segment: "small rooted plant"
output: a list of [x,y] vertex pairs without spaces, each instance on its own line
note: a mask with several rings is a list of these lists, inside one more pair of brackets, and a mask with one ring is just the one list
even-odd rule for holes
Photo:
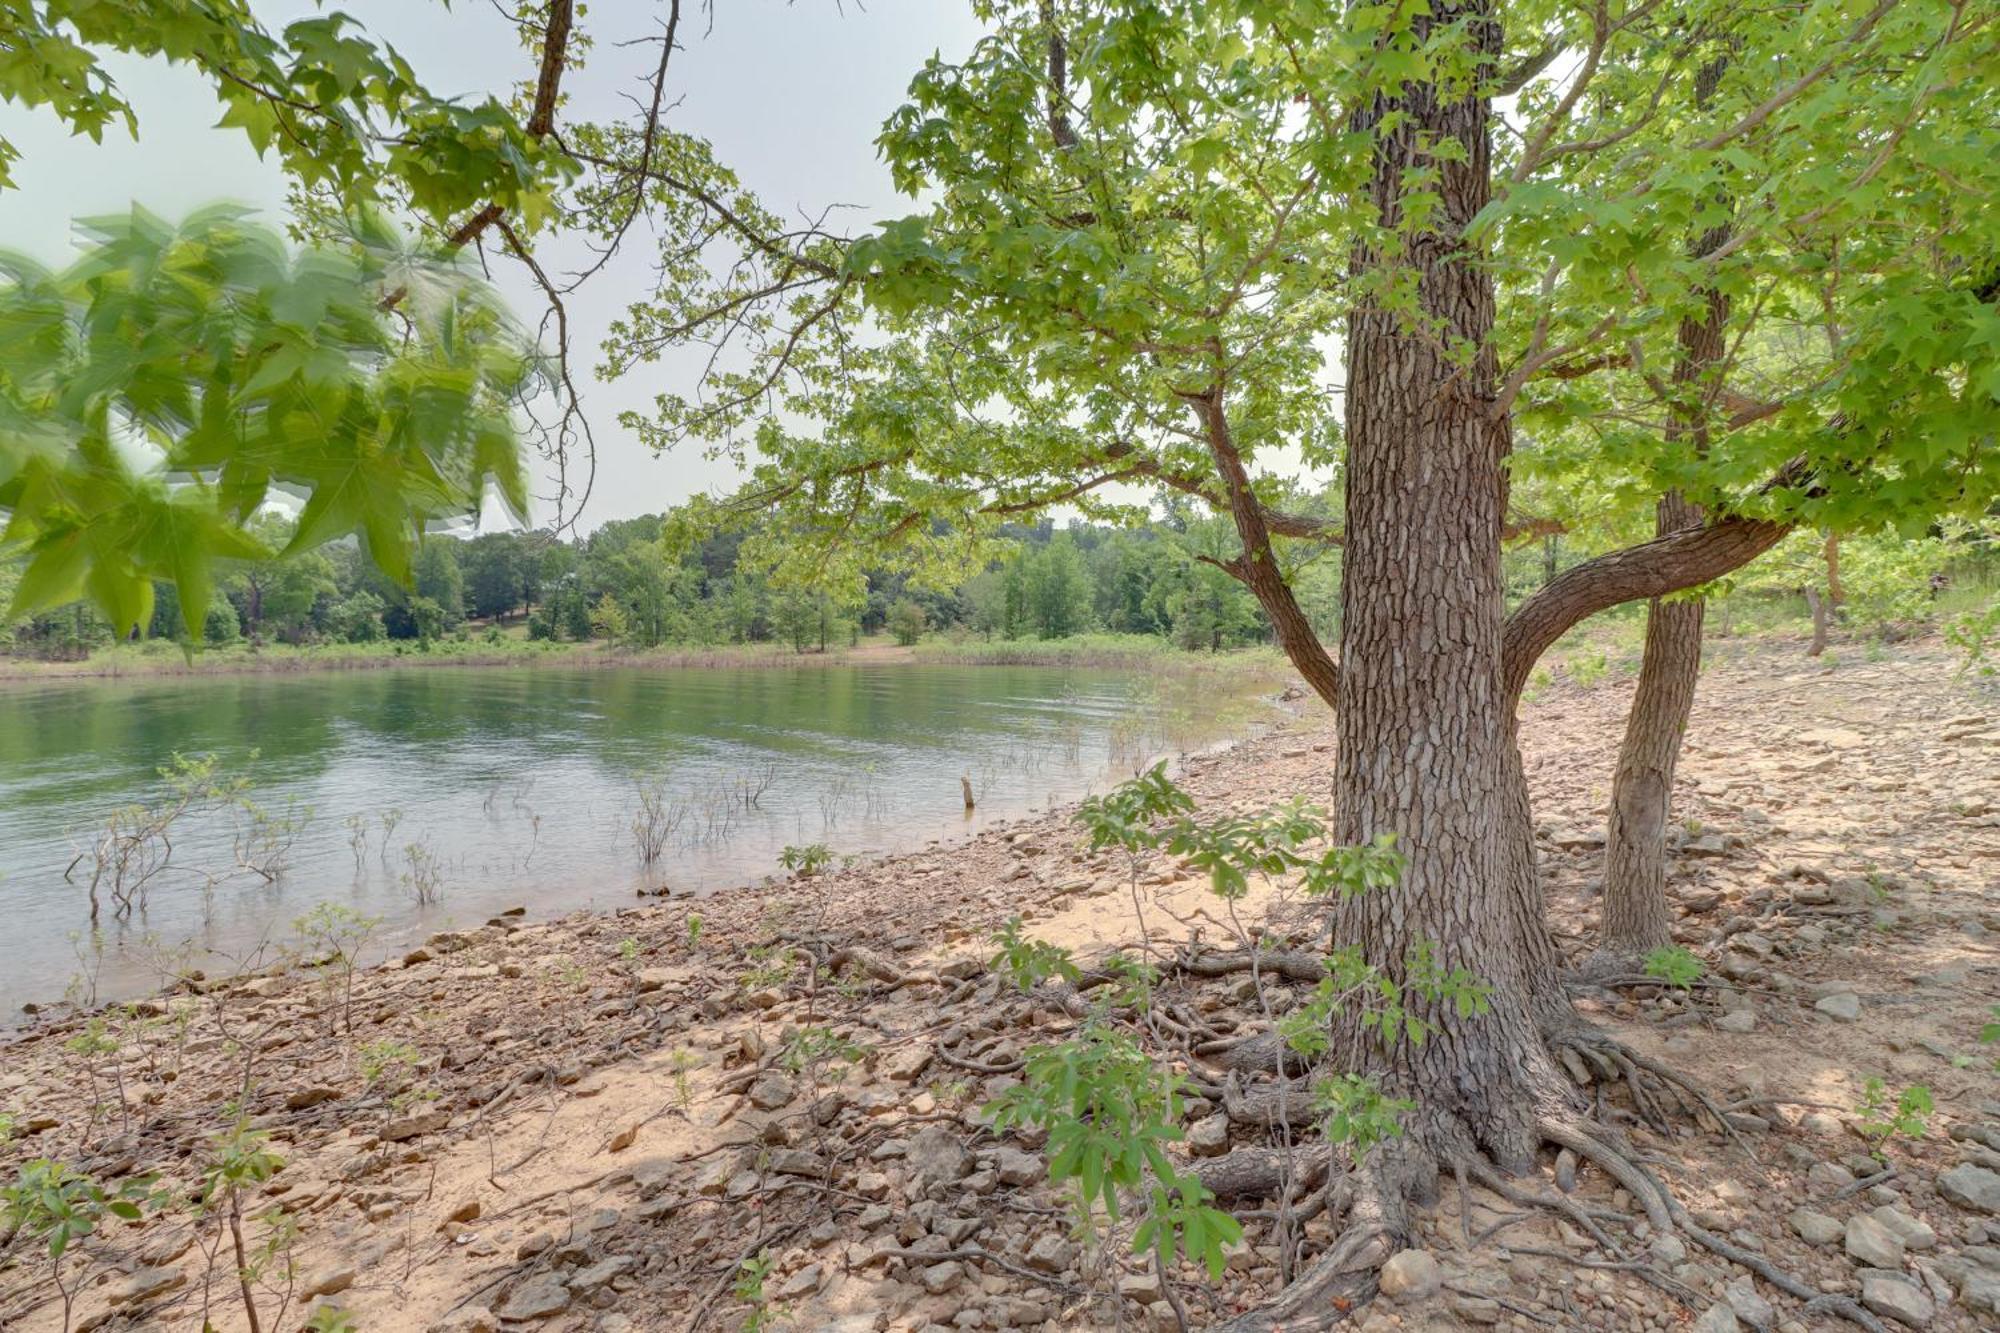
[[1100,1207],[1114,1222],[1120,1215],[1120,1192],[1137,1192],[1151,1175],[1151,1208],[1135,1237],[1135,1248],[1154,1250],[1165,1262],[1176,1250],[1219,1277],[1226,1247],[1241,1239],[1242,1227],[1231,1215],[1210,1206],[1213,1197],[1196,1176],[1179,1173],[1163,1147],[1181,1137],[1181,1081],[1146,1056],[1131,1037],[1092,1022],[1076,1038],[1058,1045],[1032,1048],[1026,1055],[1021,1080],[984,1109],[999,1132],[1030,1125],[1046,1133],[1051,1183],[1074,1188],[1078,1222],[1089,1232]]
[[330,1033],[337,1025],[351,1032],[354,983],[361,953],[381,921],[343,904],[322,903],[294,921],[294,930],[299,942],[298,952],[305,967],[317,978],[328,1019]]
[[802,846],[787,845],[783,848],[779,859],[781,866],[802,878],[814,877],[834,860],[834,854],[826,844],[816,843]]
[[774,1265],[774,1257],[761,1252],[741,1261],[732,1291],[736,1299],[749,1308],[739,1327],[743,1333],[762,1333],[773,1326],[779,1314],[771,1307],[765,1288],[768,1277]]
[[13,1182],[0,1187],[0,1224],[9,1237],[19,1237],[45,1245],[51,1266],[51,1277],[63,1304],[62,1328],[69,1329],[75,1290],[65,1274],[64,1258],[74,1243],[98,1229],[108,1217],[136,1222],[146,1207],[157,1207],[162,1197],[153,1190],[154,1177],[133,1177],[109,1189],[87,1174],[59,1161],[42,1158],[20,1164]]
[[1674,988],[1685,989],[1701,978],[1705,971],[1705,964],[1701,958],[1683,946],[1670,946],[1654,950],[1644,958],[1644,975],[1655,978]]
[[[230,1129],[214,1138],[196,1202],[203,1216],[215,1218],[217,1227],[226,1231],[236,1262],[237,1281],[250,1333],[262,1333],[263,1326],[252,1287],[275,1258],[289,1256],[289,1237],[295,1234],[295,1227],[288,1230],[281,1214],[269,1229],[266,1242],[254,1255],[243,1234],[244,1202],[282,1167],[282,1160],[269,1150],[266,1133],[251,1128],[247,1119],[239,1116]],[[276,1317],[282,1322],[282,1307]],[[289,1303],[289,1282],[285,1294]]]
[[637,784],[637,807],[630,826],[639,861],[643,867],[650,869],[661,859],[669,842],[688,817],[690,809],[681,802],[670,799],[663,784],[643,781]]
[[1024,936],[1022,917],[1014,915],[991,937],[1001,948],[991,961],[990,966],[1008,977],[1023,993],[1032,990],[1044,980],[1055,978],[1074,986],[1080,979],[1081,973],[1068,950],[1047,942]]
[[1882,1078],[1871,1076],[1864,1081],[1862,1098],[1857,1107],[1857,1129],[1875,1143],[1878,1155],[1896,1138],[1919,1140],[1926,1134],[1929,1118],[1935,1110],[1933,1094],[1925,1084],[1913,1084],[1892,1098]]
[[102,1104],[99,1091],[100,1078],[107,1075],[116,1093],[122,1128],[129,1130],[130,1107],[119,1055],[123,1045],[110,1030],[106,1016],[92,1016],[78,1033],[63,1044],[65,1050],[79,1057],[86,1075],[94,1118]]
[[420,906],[428,906],[440,900],[443,892],[445,863],[442,858],[425,843],[420,841],[407,844],[404,850],[407,868],[400,876],[401,884]]
[[421,1055],[413,1046],[385,1038],[360,1047],[360,1066],[365,1086],[372,1088],[386,1079],[401,1082],[403,1076],[417,1067],[421,1061]]

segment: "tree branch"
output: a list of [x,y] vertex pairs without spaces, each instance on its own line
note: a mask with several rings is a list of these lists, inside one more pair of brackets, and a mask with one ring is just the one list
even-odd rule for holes
[[[1629,601],[1666,595],[1712,581],[1744,566],[1777,544],[1794,526],[1787,522],[1731,516],[1695,528],[1688,528],[1594,558],[1568,570],[1536,592],[1507,618],[1503,638],[1503,681],[1508,704],[1517,701],[1538,659],[1560,636],[1591,615]],[[1797,467],[1789,467],[1765,489],[1796,482]]]

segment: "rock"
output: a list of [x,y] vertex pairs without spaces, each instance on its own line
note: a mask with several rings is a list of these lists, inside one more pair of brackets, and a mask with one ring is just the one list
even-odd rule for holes
[[1503,1315],[1503,1308],[1493,1298],[1467,1295],[1455,1295],[1451,1301],[1451,1308],[1459,1317],[1469,1323],[1489,1326],[1498,1324]]
[[1199,1159],[1222,1156],[1230,1150],[1230,1128],[1227,1115],[1215,1114],[1198,1121],[1189,1129],[1185,1141],[1191,1154]]
[[813,1264],[785,1278],[779,1285],[775,1294],[778,1299],[784,1301],[796,1300],[817,1294],[825,1280],[824,1271],[819,1264]]
[[320,1104],[338,1099],[341,1094],[337,1089],[320,1085],[314,1085],[293,1091],[285,1099],[285,1108],[294,1111],[307,1109]]
[[378,1130],[380,1140],[387,1143],[396,1143],[441,1130],[449,1123],[450,1115],[448,1111],[437,1109],[389,1121]]
[[1718,1303],[1709,1307],[1691,1326],[1691,1333],[1741,1333],[1741,1324],[1734,1310],[1727,1303]]
[[187,1280],[185,1274],[177,1269],[162,1267],[145,1267],[135,1271],[109,1294],[109,1303],[113,1306],[141,1303],[184,1286]]
[[641,969],[637,974],[636,979],[638,990],[642,993],[649,993],[661,990],[679,978],[676,970],[671,968],[656,967]]
[[1034,1154],[1003,1146],[996,1155],[994,1166],[1002,1184],[1016,1187],[1032,1185],[1046,1179],[1047,1173],[1041,1158]]
[[451,1313],[431,1327],[432,1333],[497,1333],[499,1326],[498,1319],[491,1310],[483,1306],[470,1306]]
[[1715,1020],[1715,1027],[1719,1030],[1736,1034],[1749,1033],[1756,1028],[1756,1017],[1753,1010],[1747,1007],[1729,1012]]
[[577,1273],[570,1281],[571,1288],[576,1292],[587,1293],[609,1285],[616,1278],[631,1272],[636,1266],[636,1260],[629,1256],[612,1255]]
[[1842,1238],[1845,1229],[1842,1223],[1829,1215],[1805,1208],[1797,1208],[1789,1214],[1787,1220],[1792,1229],[1809,1245],[1822,1247],[1834,1244]]
[[534,1278],[515,1286],[496,1313],[503,1320],[526,1321],[549,1318],[566,1310],[571,1302],[571,1295],[566,1285],[553,1278],[544,1276]]
[[1745,1275],[1727,1284],[1723,1292],[1724,1301],[1742,1322],[1754,1328],[1766,1328],[1771,1324],[1775,1313],[1771,1302],[1756,1291],[1754,1278]]
[[614,1153],[622,1152],[633,1145],[639,1133],[640,1125],[635,1123],[622,1128],[613,1134],[606,1144],[607,1151]]
[[922,1186],[956,1182],[966,1175],[971,1165],[970,1156],[954,1134],[942,1125],[931,1125],[912,1137],[906,1144],[905,1161],[915,1181]]
[[1077,1245],[1055,1234],[1045,1234],[1036,1240],[1028,1252],[1025,1261],[1029,1268],[1045,1273],[1060,1273],[1068,1270],[1074,1264],[1078,1251]]
[[1986,1168],[1967,1163],[1940,1174],[1937,1178],[1937,1187],[1940,1194],[1955,1205],[1987,1214],[2000,1214],[2000,1175]]
[[1861,1303],[1871,1312],[1917,1329],[1926,1327],[1935,1314],[1935,1304],[1919,1285],[1898,1276],[1883,1274],[1868,1274],[1862,1280]]
[[339,1293],[352,1287],[357,1277],[356,1270],[350,1266],[337,1266],[314,1275],[300,1287],[300,1295],[306,1299]]
[[1856,1178],[1852,1172],[1837,1163],[1817,1162],[1809,1169],[1807,1179],[1809,1188],[1816,1194],[1833,1194],[1853,1183]]
[[827,1165],[819,1155],[806,1149],[782,1149],[772,1154],[769,1167],[774,1174],[807,1178],[825,1177]]
[[1437,1262],[1428,1252],[1420,1249],[1406,1249],[1392,1256],[1381,1270],[1379,1280],[1381,1293],[1397,1303],[1410,1303],[1427,1299],[1441,1289],[1442,1277]]
[[1117,1286],[1120,1295],[1141,1305],[1148,1305],[1163,1298],[1160,1280],[1156,1273],[1149,1271],[1144,1273],[1123,1275],[1118,1280]]
[[917,1270],[915,1277],[924,1290],[933,1295],[942,1294],[958,1286],[964,1277],[964,1266],[956,1261],[945,1261]]
[[1873,1210],[1870,1215],[1900,1237],[1909,1251],[1926,1251],[1936,1247],[1937,1237],[1935,1230],[1922,1220],[1890,1205],[1884,1205]]
[[883,1077],[898,1083],[914,1083],[931,1065],[931,1051],[929,1046],[905,1046],[882,1057],[881,1072]]
[[1814,1004],[1815,1010],[1830,1017],[1839,1022],[1856,1022],[1860,1015],[1860,1003],[1857,995],[1852,992],[1839,992],[1825,996]]
[[1904,1260],[1906,1246],[1900,1236],[1869,1214],[1857,1214],[1846,1223],[1844,1248],[1847,1255],[1865,1266],[1886,1269],[1900,1269]]
[[759,1076],[751,1085],[747,1092],[748,1099],[753,1107],[767,1111],[779,1109],[790,1103],[796,1095],[796,1088],[792,1079],[773,1071]]

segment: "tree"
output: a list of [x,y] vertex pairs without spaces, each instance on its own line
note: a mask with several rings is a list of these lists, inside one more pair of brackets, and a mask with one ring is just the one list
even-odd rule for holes
[[[1607,972],[1635,970],[1647,955],[1673,945],[1666,893],[1666,836],[1674,778],[1700,672],[1705,604],[1699,596],[1653,597],[1648,606],[1641,670],[1614,773],[1607,832],[1604,889],[1596,967]],[[1681,318],[1670,384],[1659,396],[1667,417],[1662,436],[1669,443],[1683,440],[1698,458],[1708,448],[1708,421],[1699,407],[1688,404],[1682,394],[1699,392],[1726,360],[1725,332],[1732,298],[1717,285],[1696,288],[1694,308]],[[1676,488],[1663,494],[1656,504],[1655,535],[1661,537],[1702,522],[1701,510]],[[1721,220],[1711,220],[1694,243],[1692,257],[1699,262],[1730,243],[1729,203],[1726,198],[1715,201]],[[1708,108],[1727,70],[1728,56],[1717,55],[1695,73],[1692,96],[1697,111]]]
[[1066,638],[1084,629],[1088,623],[1091,590],[1081,555],[1071,534],[1063,532],[1022,559],[1025,622],[1043,639]]
[[912,646],[920,640],[927,626],[927,616],[922,606],[912,599],[905,597],[895,602],[889,609],[886,625],[900,646]]
[[424,541],[418,550],[413,568],[413,588],[416,596],[427,599],[437,608],[442,630],[456,629],[465,620],[465,586],[458,560],[459,542],[435,537]]
[[[489,478],[521,505],[516,430],[501,404],[524,384],[518,346],[509,349],[496,304],[465,276],[428,262],[370,218],[384,205],[437,228],[446,255],[497,228],[516,257],[578,165],[550,135],[573,22],[573,0],[546,5],[534,102],[523,118],[501,100],[433,96],[407,62],[340,13],[308,17],[272,34],[242,0],[190,6],[171,0],[27,0],[0,13],[0,47],[33,54],[0,69],[0,98],[49,109],[80,135],[138,126],[139,115],[102,63],[114,52],[189,64],[208,80],[228,125],[280,160],[295,189],[297,229],[319,243],[297,256],[232,210],[206,210],[175,229],[144,213],[87,224],[92,253],[61,275],[9,257],[0,296],[9,326],[22,331],[0,361],[0,397],[11,421],[34,421],[35,431],[0,433],[0,498],[9,540],[35,553],[15,603],[22,611],[82,590],[121,627],[147,620],[153,579],[174,582],[190,622],[203,621],[216,560],[258,557],[241,532],[274,482],[308,497],[297,540],[301,549],[355,531],[391,573],[404,579],[415,531],[430,520],[477,509]],[[109,454],[100,438],[108,420],[143,429],[167,454],[156,468]],[[0,189],[16,149],[0,138]]]
[[482,534],[463,544],[460,553],[460,564],[465,576],[466,599],[472,615],[502,621],[519,606],[528,601],[534,584],[533,559],[522,537],[514,532],[491,532]]
[[[699,402],[668,395],[642,434],[753,441],[753,475],[736,502],[695,514],[767,513],[810,563],[872,542],[871,559],[919,537],[912,560],[973,559],[1006,517],[1062,504],[1114,514],[1099,488],[1137,481],[1176,489],[1230,519],[1237,548],[1218,563],[1250,591],[1300,674],[1338,711],[1333,783],[1337,839],[1358,846],[1392,834],[1407,858],[1398,887],[1331,906],[1327,928],[1398,985],[1439,967],[1479,978],[1483,1005],[1417,1004],[1429,1039],[1331,1015],[1327,1058],[1414,1102],[1399,1140],[1376,1147],[1350,1185],[1350,1230],[1254,1326],[1318,1327],[1410,1229],[1404,1200],[1429,1194],[1445,1167],[1521,1169],[1550,1140],[1622,1172],[1657,1228],[1675,1227],[1673,1207],[1590,1121],[1555,1052],[1612,1046],[1572,1011],[1544,919],[1513,712],[1534,661],[1554,639],[1596,611],[1705,584],[1751,561],[1800,523],[1872,528],[1985,505],[2000,486],[2000,324],[1988,193],[1998,184],[1992,25],[1946,5],[1800,6],[1781,25],[1720,2],[1604,9],[1509,5],[1505,32],[1488,0],[1339,9],[1310,0],[987,6],[993,30],[966,58],[927,63],[880,143],[920,211],[855,238],[765,236],[756,263],[674,280],[631,323],[706,338],[738,325],[765,336],[739,375],[707,383]],[[1682,494],[1702,520],[1571,566],[1503,618],[1501,556],[1509,531],[1537,531],[1508,505],[1515,430],[1547,469],[1632,495]],[[1320,642],[1291,585],[1288,542],[1340,543],[1339,659]],[[1736,355],[1658,393],[1682,325],[1715,292],[1733,300]],[[1301,510],[1295,489],[1259,465],[1281,445],[1341,470],[1341,518]],[[1722,198],[1739,200],[1729,242],[1695,255],[1686,240],[1717,222]],[[1728,67],[1704,106],[1691,83],[1726,50]],[[1678,439],[1642,403],[1665,400],[1683,425]],[[891,336],[863,346],[851,337],[866,314]],[[1344,373],[1326,376],[1323,347],[1338,335]],[[1508,134],[1496,133],[1496,100],[1514,95]],[[1706,452],[1684,445],[1697,417],[1708,432]]]

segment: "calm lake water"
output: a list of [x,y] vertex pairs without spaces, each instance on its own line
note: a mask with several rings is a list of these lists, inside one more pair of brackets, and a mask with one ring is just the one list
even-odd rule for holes
[[[886,665],[787,669],[391,669],[315,674],[18,683],[0,689],[0,1023],[27,1001],[50,1001],[94,968],[100,1000],[154,989],[159,955],[191,942],[210,971],[292,937],[294,920],[320,902],[344,903],[382,920],[374,952],[520,904],[538,917],[577,907],[629,905],[643,886],[701,893],[773,874],[786,845],[824,844],[840,855],[905,849],[1100,789],[1164,752],[1213,742],[1242,710],[1217,706],[1212,680],[1198,706],[1135,675],[1073,669]],[[237,869],[232,818],[210,811],[175,826],[170,866],[150,881],[146,908],[120,923],[105,902],[100,951],[89,948],[88,854],[66,882],[65,870],[117,808],[162,796],[157,770],[175,754],[214,753],[224,773],[253,781],[252,797],[271,814],[311,807],[277,883]],[[671,827],[658,863],[643,868],[632,829],[646,791]],[[970,777],[980,804],[972,819],[962,809],[959,776]],[[415,885],[431,877],[439,900],[420,907]]]

